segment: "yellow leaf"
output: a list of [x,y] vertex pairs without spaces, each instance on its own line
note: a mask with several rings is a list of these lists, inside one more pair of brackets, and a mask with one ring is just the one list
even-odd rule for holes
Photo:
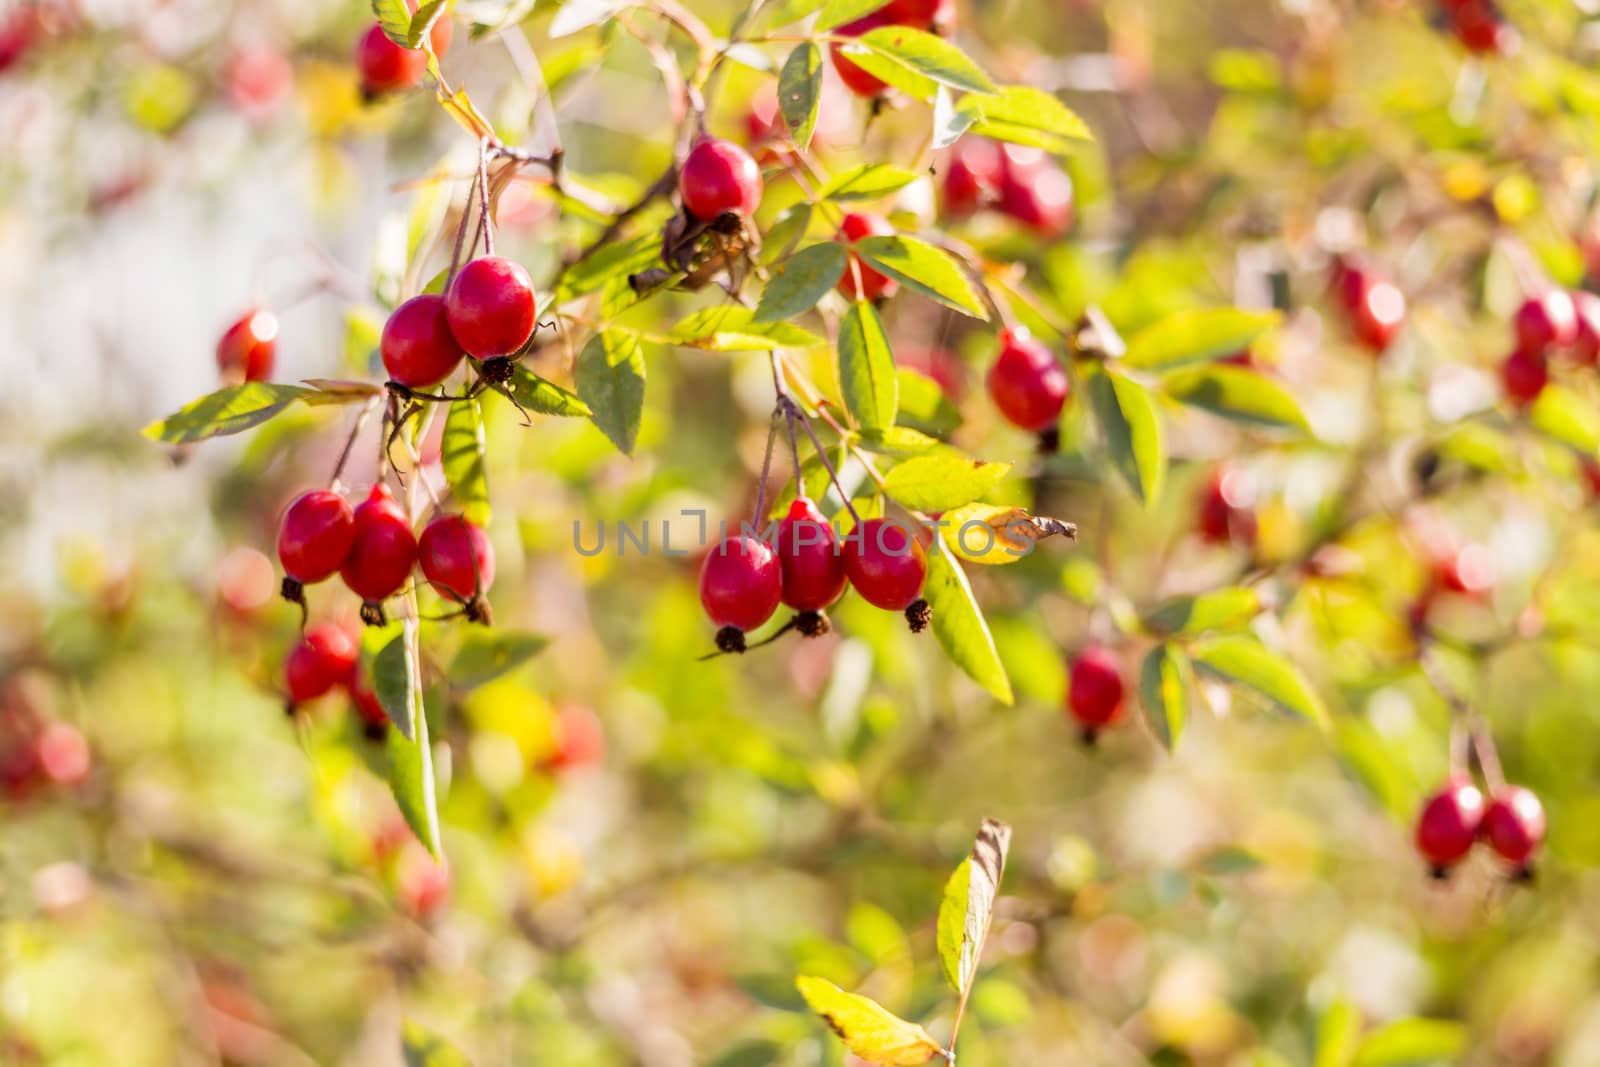
[[974,503],[946,513],[940,518],[945,530],[944,541],[960,558],[980,564],[998,565],[1012,563],[1031,553],[1036,542],[1052,536],[1063,535],[1070,539],[1076,538],[1076,525],[1052,518],[1031,515],[1023,509],[1011,506]]
[[887,1067],[915,1067],[943,1054],[941,1047],[919,1026],[901,1019],[869,998],[846,992],[827,980],[811,976],[799,976],[795,984],[808,1004],[835,1031],[852,1053],[869,1062]]
[[477,109],[468,96],[465,89],[458,89],[452,96],[440,91],[438,97],[440,104],[460,125],[475,137],[494,137],[493,125]]

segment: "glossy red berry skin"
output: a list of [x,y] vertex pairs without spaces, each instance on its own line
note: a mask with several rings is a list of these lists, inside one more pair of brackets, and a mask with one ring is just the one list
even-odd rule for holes
[[1043,237],[1058,237],[1070,229],[1074,216],[1074,192],[1071,178],[1042,150],[1005,144],[1000,150],[1001,168],[997,208]]
[[217,344],[216,355],[217,364],[224,378],[231,381],[265,381],[271,377],[275,361],[276,341],[279,330],[278,320],[272,312],[260,309],[251,309],[226,330]]
[[1196,529],[1203,541],[1214,544],[1242,543],[1247,545],[1254,542],[1257,531],[1257,523],[1253,512],[1230,497],[1238,495],[1232,482],[1238,477],[1236,472],[1218,471],[1206,484],[1201,493],[1197,510]]
[[380,739],[390,724],[387,713],[370,682],[360,676],[360,671],[352,671],[345,683],[352,707],[362,723],[364,732],[374,739]]
[[782,569],[776,554],[768,544],[749,535],[728,536],[705,556],[700,575],[700,600],[707,614],[716,626],[744,631],[754,630],[766,622],[776,610],[782,598]]
[[1543,391],[1549,381],[1549,365],[1543,350],[1529,351],[1518,349],[1505,359],[1501,367],[1502,384],[1507,397],[1514,406],[1521,408],[1531,405]]
[[481,360],[513,354],[529,340],[536,326],[537,304],[531,278],[520,264],[500,256],[483,256],[474,259],[461,268],[447,290],[444,301],[450,331],[463,350]]
[[1468,0],[1455,4],[1449,18],[1450,26],[1458,41],[1470,51],[1479,54],[1507,53],[1512,50],[1516,39],[1514,31],[1505,23],[1490,0]]
[[986,378],[988,392],[997,409],[1013,425],[1030,432],[1040,432],[1055,425],[1071,387],[1066,372],[1047,347],[1031,337],[1024,329],[1003,329],[1000,335],[1000,350]]
[[348,587],[365,601],[379,602],[401,590],[415,563],[417,554],[417,542],[406,515],[385,484],[374,485],[368,497],[354,512],[354,537],[349,555],[341,569],[341,576]]
[[285,661],[285,680],[291,703],[297,704],[316,699],[349,679],[357,663],[358,647],[348,632],[341,627],[331,623],[317,623],[308,627]]
[[488,591],[493,582],[495,573],[495,558],[492,544],[482,529],[458,514],[437,518],[425,528],[418,544],[418,557],[423,574],[438,591],[464,602]]
[[1541,294],[1525,301],[1515,314],[1513,324],[1518,352],[1543,357],[1549,355],[1552,349],[1565,348],[1578,339],[1579,325],[1576,307],[1571,296],[1564,290],[1552,288]]
[[779,525],[777,551],[782,573],[782,603],[798,611],[820,612],[837,601],[844,591],[848,580],[835,531],[815,503],[807,499],[796,499]]
[[1546,818],[1540,799],[1528,788],[1513,785],[1503,787],[1494,797],[1484,814],[1479,833],[1503,860],[1517,867],[1525,867],[1543,840],[1546,829]]
[[380,345],[381,359],[391,379],[412,388],[425,388],[438,384],[451,374],[465,354],[450,328],[444,299],[436,294],[422,294],[404,302],[390,315],[383,330]]
[[313,490],[299,496],[287,507],[280,524],[277,542],[279,560],[287,576],[303,584],[320,582],[338,571],[348,558],[355,535],[353,510],[344,498],[328,490]]
[[1569,351],[1574,360],[1585,365],[1593,366],[1600,362],[1600,295],[1586,291],[1577,291],[1573,296],[1577,320],[1575,339]]
[[[850,300],[874,300],[891,297],[898,290],[898,282],[871,268],[853,252],[837,284],[838,291]],[[851,213],[844,216],[836,240],[850,245],[867,237],[895,235],[893,225],[881,216],[863,213]],[[859,271],[860,286],[855,283]]]
[[952,148],[943,174],[942,195],[945,213],[954,216],[970,215],[999,198],[1003,164],[999,146],[991,140],[969,136],[958,141]]
[[1482,793],[1464,776],[1452,779],[1425,802],[1416,824],[1415,842],[1419,855],[1437,871],[1444,871],[1464,858],[1477,838],[1484,813],[1485,803]]
[[1120,666],[1114,654],[1108,648],[1092,645],[1083,649],[1072,662],[1069,671],[1067,709],[1075,721],[1087,731],[1096,731],[1115,722],[1121,716],[1124,688]]
[[891,0],[878,11],[889,23],[927,30],[937,25],[947,29],[954,16],[954,3],[950,0]]
[[[888,88],[886,83],[861,68],[844,54],[844,45],[836,42],[830,46],[830,58],[841,81],[855,95],[867,98],[876,97]],[[880,9],[859,19],[841,25],[832,32],[841,37],[859,37],[870,31],[893,24]]]
[[1354,280],[1349,284],[1357,288],[1350,312],[1350,328],[1355,338],[1375,354],[1380,354],[1389,348],[1404,326],[1407,308],[1405,296],[1393,283],[1354,271]]
[[421,49],[408,49],[392,41],[378,24],[373,24],[359,40],[356,53],[356,63],[363,91],[371,96],[405,89],[420,83],[427,68],[427,56]]
[[926,551],[905,524],[886,518],[872,518],[864,521],[846,536],[840,548],[846,575],[852,587],[868,602],[882,610],[899,611],[906,609],[920,598],[927,573]]
[[697,219],[710,222],[727,212],[747,219],[755,212],[762,199],[763,182],[759,166],[746,150],[733,142],[714,138],[704,138],[694,145],[682,165],[679,176],[680,193],[685,208]]

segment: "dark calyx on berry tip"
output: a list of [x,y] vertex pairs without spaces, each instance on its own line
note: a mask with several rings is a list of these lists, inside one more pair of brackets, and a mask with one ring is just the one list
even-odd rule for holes
[[794,618],[792,625],[805,637],[818,637],[828,634],[831,630],[831,624],[828,618],[824,613],[817,611],[805,611],[797,614]]
[[903,610],[911,632],[916,633],[921,633],[928,627],[932,618],[932,608],[925,599],[919,598]]
[[286,601],[304,606],[305,604],[303,585],[300,581],[285,575],[281,585],[281,596]]
[[480,372],[485,380],[493,384],[504,384],[510,381],[514,374],[514,364],[510,356],[500,356],[483,360],[480,365]]
[[359,616],[363,623],[369,626],[380,627],[386,625],[386,616],[382,601],[367,600],[362,602],[359,611]]
[[715,644],[720,652],[729,654],[738,653],[743,654],[746,650],[745,635],[743,631],[733,626],[724,626],[718,630],[715,636]]
[[388,728],[387,722],[363,721],[363,734],[366,739],[373,742],[380,742],[385,740]]

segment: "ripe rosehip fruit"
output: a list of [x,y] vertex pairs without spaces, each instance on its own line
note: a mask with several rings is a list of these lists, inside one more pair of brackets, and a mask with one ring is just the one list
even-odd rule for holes
[[536,325],[536,299],[530,276],[520,264],[500,256],[483,256],[474,259],[462,267],[447,289],[444,300],[450,332],[469,355],[481,360],[513,354],[529,340]]
[[1587,291],[1577,291],[1572,296],[1577,316],[1577,326],[1575,339],[1569,351],[1573,359],[1585,365],[1593,366],[1600,361],[1600,296]]
[[800,612],[819,612],[837,601],[845,589],[847,578],[835,531],[815,503],[808,499],[796,499],[778,527],[777,552],[782,572],[782,602]]
[[1516,34],[1502,19],[1492,3],[1487,0],[1467,0],[1462,3],[1457,3],[1449,18],[1451,28],[1458,41],[1470,51],[1479,54],[1506,53],[1514,49]]
[[700,575],[700,599],[705,612],[719,628],[717,644],[724,651],[743,651],[743,633],[758,628],[772,616],[782,597],[782,566],[770,545],[747,534],[727,537],[705,556]]
[[[866,71],[844,55],[845,45],[835,42],[830,47],[830,57],[834,67],[844,85],[857,96],[869,98],[877,96],[888,88],[887,83]],[[861,18],[839,26],[833,32],[837,37],[859,37],[872,30],[893,24],[881,9]]]
[[1203,540],[1215,544],[1227,544],[1235,541],[1247,545],[1254,542],[1257,531],[1256,519],[1250,508],[1252,494],[1247,473],[1236,470],[1218,470],[1206,484],[1201,493],[1197,517],[1197,530]]
[[363,733],[371,740],[382,740],[390,724],[387,714],[372,685],[356,671],[352,671],[345,684],[352,705],[362,723]]
[[267,380],[271,375],[275,360],[276,339],[279,331],[279,324],[275,315],[266,310],[252,309],[231,325],[220,338],[216,350],[216,360],[223,377],[230,382]]
[[1110,649],[1092,644],[1080,651],[1070,665],[1067,698],[1067,708],[1074,720],[1080,725],[1085,741],[1092,743],[1100,730],[1116,721],[1121,716],[1124,688],[1119,662]]
[[1507,398],[1517,407],[1522,408],[1531,405],[1543,391],[1549,381],[1550,374],[1547,360],[1543,350],[1526,351],[1519,348],[1504,360],[1501,367],[1502,384]]
[[296,498],[285,511],[280,526],[277,542],[278,556],[287,577],[303,585],[320,582],[339,570],[349,556],[355,535],[354,515],[350,506],[340,495],[327,490],[312,490]]
[[87,778],[91,768],[92,756],[87,740],[75,726],[62,722],[55,722],[48,726],[38,738],[35,744],[37,762],[45,777],[57,785],[70,786],[79,784]]
[[969,215],[999,198],[1003,163],[999,146],[991,140],[975,137],[964,137],[952,147],[943,176],[942,189],[944,211],[953,216]]
[[999,335],[1000,349],[995,362],[989,370],[986,381],[988,392],[997,409],[1013,425],[1030,432],[1041,432],[1053,427],[1059,416],[1069,391],[1070,383],[1065,370],[1046,346],[1031,337],[1023,327],[1003,329]]
[[[356,60],[363,94],[370,99],[384,93],[405,89],[420,83],[427,69],[427,57],[424,50],[406,48],[390,40],[379,25],[374,24],[358,42]],[[436,56],[444,57],[453,38],[453,29],[448,17],[440,17],[430,30],[430,43]],[[415,0],[407,0],[407,5],[414,14],[416,7]]]
[[747,218],[760,206],[763,190],[763,182],[759,166],[747,151],[733,142],[706,137],[695,144],[684,161],[678,178],[683,206],[697,219],[710,222],[727,212]]
[[1418,852],[1431,866],[1436,876],[1442,877],[1447,870],[1466,856],[1477,837],[1484,813],[1485,802],[1482,794],[1473,783],[1461,775],[1447,781],[1442,788],[1425,802],[1416,824],[1415,841]]
[[434,294],[422,294],[405,301],[388,318],[381,335],[380,352],[383,363],[392,380],[412,388],[426,388],[442,381],[452,373],[463,357],[463,349],[450,328],[444,298]]
[[1577,340],[1579,328],[1576,307],[1569,293],[1558,288],[1552,288],[1539,295],[1527,299],[1516,312],[1513,321],[1517,352],[1544,357],[1553,348],[1565,348]]
[[399,591],[404,584],[416,560],[417,542],[406,514],[397,503],[386,485],[379,483],[374,485],[367,499],[355,509],[353,519],[354,534],[350,551],[341,569],[341,576],[348,587],[364,600],[363,617],[365,621],[382,623],[381,601]]
[[1535,793],[1523,786],[1507,785],[1496,793],[1483,816],[1480,828],[1481,835],[1502,859],[1519,868],[1525,868],[1542,841],[1546,830],[1546,818],[1541,802]]
[[866,519],[843,539],[841,553],[846,576],[857,592],[872,605],[885,610],[900,611],[913,607],[919,600],[927,573],[926,551],[906,525],[888,518]]
[[1356,288],[1355,301],[1350,310],[1350,327],[1355,338],[1376,354],[1380,354],[1391,345],[1404,325],[1407,306],[1404,294],[1393,284],[1358,271],[1353,273],[1355,280],[1349,283]]
[[482,529],[458,514],[438,517],[426,527],[418,543],[418,556],[423,574],[436,589],[465,603],[471,602],[488,591],[494,579],[495,559],[492,545]]
[[[898,282],[869,267],[860,257],[852,253],[850,259],[836,286],[840,293],[850,300],[874,300],[891,297],[898,290]],[[847,244],[872,236],[893,236],[895,231],[891,224],[881,216],[863,213],[849,213],[843,219],[836,239]],[[859,271],[860,285],[855,283]]]
[[1447,556],[1436,565],[1436,572],[1439,583],[1448,590],[1468,596],[1479,596],[1491,590],[1496,582],[1497,574],[1493,553],[1483,545],[1472,544],[1463,547]]
[[358,659],[358,649],[356,643],[345,629],[333,623],[317,623],[308,627],[285,661],[285,678],[291,706],[315,699],[346,682],[354,670]]
[[1001,162],[998,208],[1042,236],[1059,237],[1070,228],[1074,214],[1073,186],[1070,177],[1043,150],[1006,144],[1000,150]]
[[878,11],[890,24],[901,25],[943,34],[953,29],[956,15],[955,0],[891,0]]
[[572,771],[587,767],[596,767],[603,763],[606,749],[604,728],[598,717],[587,707],[568,705],[559,710],[555,734],[555,746],[545,766],[554,771]]

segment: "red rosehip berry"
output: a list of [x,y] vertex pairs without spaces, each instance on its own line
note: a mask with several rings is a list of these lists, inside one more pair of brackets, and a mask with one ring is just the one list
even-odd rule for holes
[[739,535],[725,537],[705,558],[700,572],[700,599],[707,616],[719,627],[718,647],[725,651],[743,651],[743,633],[758,628],[772,616],[782,597],[782,566],[771,546],[752,536]]
[[500,256],[483,256],[474,259],[462,267],[446,291],[444,302],[450,331],[463,349],[476,359],[483,360],[513,354],[529,340],[536,325],[537,302],[530,276],[520,264]]
[[1525,869],[1544,838],[1546,827],[1546,818],[1541,802],[1535,793],[1522,786],[1508,785],[1496,792],[1483,816],[1480,828],[1481,835],[1501,858],[1516,867]]
[[843,539],[841,553],[846,575],[852,587],[868,602],[883,610],[902,611],[913,607],[919,601],[927,573],[926,551],[907,526],[892,519],[872,518],[862,522]]
[[[830,45],[830,58],[842,83],[855,95],[868,98],[876,97],[888,88],[887,83],[864,70],[845,55],[846,45],[837,42]],[[893,24],[880,9],[861,18],[841,25],[833,31],[837,37],[859,37],[872,30]]]
[[[420,83],[427,69],[427,56],[424,50],[407,48],[390,40],[379,25],[373,24],[357,44],[356,61],[363,93],[369,98],[410,87]],[[453,38],[453,29],[448,17],[440,17],[431,28],[429,39],[435,55],[444,57]],[[416,7],[415,0],[407,0],[407,5],[414,14]]]
[[1441,586],[1453,592],[1468,596],[1480,596],[1493,588],[1498,577],[1493,554],[1484,545],[1470,544],[1449,554],[1436,565],[1437,580]]
[[1593,366],[1600,361],[1600,295],[1586,291],[1578,291],[1572,294],[1577,320],[1575,339],[1569,351],[1574,360],[1584,365]]
[[363,599],[363,620],[382,623],[381,602],[401,589],[415,564],[417,553],[417,542],[406,514],[397,503],[386,485],[379,483],[374,485],[367,499],[355,509],[353,519],[354,534],[350,551],[341,569],[341,575],[346,585]]
[[1492,3],[1487,0],[1467,0],[1455,4],[1449,20],[1451,28],[1458,41],[1470,51],[1478,54],[1507,53],[1513,50],[1516,40],[1515,32],[1504,21]]
[[1436,876],[1440,876],[1466,856],[1477,837],[1486,805],[1482,793],[1466,777],[1456,776],[1447,781],[1443,787],[1426,801],[1418,817],[1415,832],[1415,842],[1418,852],[1432,868]]
[[1501,367],[1502,384],[1507,397],[1517,408],[1524,408],[1532,404],[1544,390],[1550,378],[1548,363],[1543,350],[1527,351],[1518,349],[1505,359]]
[[[867,266],[864,260],[853,252],[836,286],[841,294],[852,300],[873,300],[892,297],[898,289],[898,282]],[[893,236],[895,231],[891,224],[881,216],[863,213],[849,213],[843,219],[836,239],[848,245],[867,237],[880,236]],[[856,284],[858,271],[860,284]]]
[[216,361],[224,379],[231,382],[267,380],[271,375],[275,360],[276,340],[279,330],[278,319],[269,311],[253,308],[231,325],[220,338],[216,350]]
[[300,584],[312,584],[324,580],[341,568],[348,557],[355,537],[354,513],[344,498],[328,490],[312,490],[296,498],[284,513],[277,538],[277,552],[286,576]]
[[287,99],[293,80],[293,67],[283,51],[272,46],[258,45],[238,49],[229,57],[225,72],[229,100],[233,107],[252,121],[261,122],[271,117]]
[[975,137],[964,137],[952,147],[943,176],[942,189],[944,210],[951,216],[969,215],[999,198],[1003,164],[999,146],[991,140]]
[[1213,544],[1224,544],[1235,542],[1248,545],[1254,542],[1257,531],[1257,523],[1251,508],[1253,493],[1248,474],[1238,470],[1220,470],[1209,479],[1202,491],[1197,512],[1197,529],[1202,539]]
[[448,867],[434,859],[420,843],[412,839],[406,843],[400,855],[396,873],[398,890],[403,907],[417,918],[426,920],[434,916],[449,899],[451,888],[451,879]]
[[1053,427],[1059,416],[1068,394],[1070,383],[1065,370],[1046,346],[1031,337],[1024,328],[1018,327],[1001,330],[999,353],[987,376],[986,383],[989,394],[996,407],[1009,422],[1024,430],[1037,433]]
[[1349,284],[1360,287],[1350,312],[1350,326],[1353,336],[1375,354],[1381,354],[1391,345],[1404,325],[1407,307],[1404,294],[1393,283],[1359,272],[1354,272],[1355,280]]
[[818,612],[833,604],[842,594],[848,581],[835,532],[815,503],[807,499],[796,499],[779,525],[777,540],[777,552],[782,572],[782,602],[799,612]]
[[1080,725],[1085,740],[1092,743],[1099,731],[1117,721],[1121,714],[1124,694],[1124,685],[1118,660],[1111,650],[1102,646],[1093,645],[1083,648],[1072,662],[1069,669],[1067,708],[1072,717]]
[[697,219],[710,222],[727,212],[746,218],[751,216],[760,204],[763,191],[763,182],[759,166],[746,150],[733,142],[714,138],[704,138],[695,144],[684,161],[679,174],[680,193],[684,207]]
[[442,381],[452,373],[465,353],[450,328],[444,298],[434,294],[422,294],[405,301],[389,316],[381,335],[380,352],[383,363],[391,379],[411,388],[426,388]]
[[291,706],[318,698],[347,681],[357,665],[358,649],[356,643],[345,629],[333,623],[317,623],[308,627],[299,642],[291,650],[284,665],[285,679]]
[[1552,288],[1525,301],[1514,315],[1513,324],[1518,352],[1542,357],[1548,355],[1551,349],[1565,348],[1578,340],[1579,324],[1576,307],[1571,296],[1564,289]]
[[587,707],[571,705],[560,708],[557,718],[554,749],[545,766],[554,771],[572,771],[587,767],[596,767],[603,763],[606,750],[606,740],[603,726],[599,718]]
[[91,768],[92,757],[88,742],[77,728],[65,722],[54,722],[46,728],[35,743],[37,763],[46,778],[56,785],[69,786],[80,784],[87,778]]
[[1073,185],[1069,176],[1043,150],[1007,144],[1001,148],[1001,166],[998,209],[1046,238],[1060,236],[1070,228],[1074,215]]
[[458,514],[438,517],[426,527],[418,543],[418,556],[423,574],[432,585],[442,593],[469,605],[478,600],[492,585],[495,573],[495,558],[492,544],[482,529]]
[[372,740],[382,740],[390,723],[387,713],[370,682],[361,676],[360,671],[352,671],[345,684],[352,706],[361,721],[364,734]]

